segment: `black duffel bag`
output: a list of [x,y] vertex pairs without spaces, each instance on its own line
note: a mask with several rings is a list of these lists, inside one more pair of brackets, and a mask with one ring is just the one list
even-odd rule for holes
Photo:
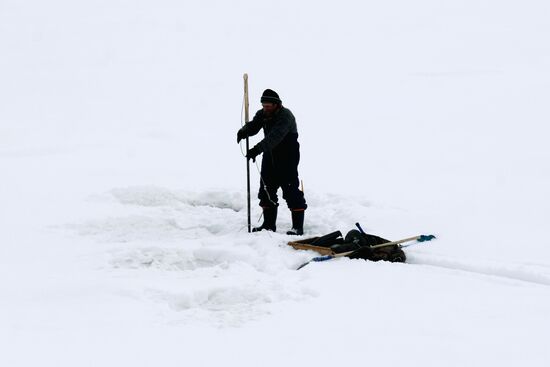
[[376,248],[371,247],[391,242],[389,240],[373,235],[362,233],[357,230],[350,230],[347,234],[343,243],[331,246],[331,249],[337,254],[351,251],[355,251],[345,257],[352,259],[356,259],[359,258],[367,260],[376,261],[380,260],[394,262],[406,262],[406,257],[404,252],[399,245],[393,245]]

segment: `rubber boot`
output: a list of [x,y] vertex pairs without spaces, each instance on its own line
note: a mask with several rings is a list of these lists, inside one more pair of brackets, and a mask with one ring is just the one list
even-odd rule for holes
[[264,230],[269,230],[275,232],[276,232],[277,207],[265,207],[267,208],[263,208],[263,223],[260,227],[256,227],[252,229],[252,232],[258,232]]
[[286,233],[288,234],[286,235],[303,235],[303,231],[304,217],[305,210],[293,210],[291,211],[292,215],[292,229]]

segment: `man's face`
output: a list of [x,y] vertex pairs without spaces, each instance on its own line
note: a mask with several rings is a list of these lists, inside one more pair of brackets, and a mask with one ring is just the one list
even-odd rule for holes
[[269,116],[273,114],[276,110],[277,108],[277,104],[271,103],[262,103],[263,110],[264,114],[265,114]]

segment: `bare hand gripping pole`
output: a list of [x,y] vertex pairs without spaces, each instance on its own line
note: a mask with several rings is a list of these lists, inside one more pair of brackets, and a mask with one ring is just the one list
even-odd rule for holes
[[[247,204],[248,226],[248,232],[251,233],[251,211],[250,188],[250,171],[249,158],[246,159],[247,165]],[[248,75],[245,73],[243,77],[244,79],[244,98],[245,120],[245,124],[249,122],[249,108],[248,85]],[[246,141],[246,151],[248,154],[249,146],[249,139],[247,136]]]

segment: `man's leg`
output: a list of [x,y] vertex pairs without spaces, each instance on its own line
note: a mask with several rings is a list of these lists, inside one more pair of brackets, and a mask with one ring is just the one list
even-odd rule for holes
[[272,183],[267,181],[263,176],[260,180],[260,187],[258,197],[260,201],[259,205],[263,208],[278,207],[278,198],[277,194],[278,186]]
[[262,160],[262,166],[260,182],[260,187],[258,195],[263,212],[263,224],[259,227],[253,229],[253,232],[264,230],[276,231],[276,224],[278,205],[278,199],[277,194],[278,186],[274,174],[272,163],[270,156],[264,156]]
[[293,159],[288,159],[283,166],[281,171],[282,181],[283,181],[281,185],[283,192],[283,197],[286,201],[289,208],[292,214],[292,230],[286,233],[293,235],[302,235],[303,233],[304,213],[307,206],[303,192],[299,188],[298,168],[299,158],[299,150]]
[[283,193],[283,197],[286,201],[289,209],[293,211],[295,210],[300,211],[298,210],[304,211],[307,207],[307,206],[304,194],[299,188],[299,180],[297,177],[290,182],[282,184],[281,186]]
[[292,219],[292,229],[286,233],[292,235],[302,235],[303,233],[305,210],[307,207],[304,196],[303,192],[299,190],[298,186],[298,182],[297,178],[295,183],[289,183],[282,185],[283,191],[283,197],[287,202],[288,206],[291,211]]

